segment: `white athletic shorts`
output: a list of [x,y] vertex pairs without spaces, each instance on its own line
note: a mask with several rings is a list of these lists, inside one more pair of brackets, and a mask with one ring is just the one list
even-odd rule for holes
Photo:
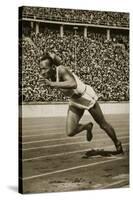
[[97,95],[91,86],[87,85],[86,84],[86,88],[85,92],[81,97],[77,98],[73,98],[71,97],[69,101],[69,105],[72,106],[82,109],[88,110],[93,107],[97,100],[98,100],[98,96]]

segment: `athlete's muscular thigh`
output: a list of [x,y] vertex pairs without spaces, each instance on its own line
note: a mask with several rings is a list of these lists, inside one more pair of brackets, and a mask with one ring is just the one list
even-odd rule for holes
[[71,135],[76,129],[81,118],[84,112],[84,111],[83,109],[79,109],[73,106],[69,106],[67,115],[66,124],[66,131],[67,135]]
[[96,102],[94,106],[95,107],[93,107],[90,109],[89,110],[90,113],[94,119],[100,126],[107,121],[105,119],[103,113],[100,107],[98,102]]

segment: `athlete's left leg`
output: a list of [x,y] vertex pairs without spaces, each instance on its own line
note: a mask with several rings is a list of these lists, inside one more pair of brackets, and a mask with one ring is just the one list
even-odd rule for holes
[[66,124],[66,132],[68,136],[73,136],[85,130],[87,130],[88,134],[88,140],[89,142],[92,138],[91,130],[93,126],[92,123],[88,123],[84,124],[79,123],[80,120],[84,113],[84,110],[73,106],[69,106],[67,115]]
[[112,140],[113,141],[118,153],[122,153],[123,152],[121,143],[117,138],[114,128],[105,120],[103,113],[97,101],[94,106],[91,108],[89,110],[90,113],[96,122],[99,124],[100,128],[104,130]]

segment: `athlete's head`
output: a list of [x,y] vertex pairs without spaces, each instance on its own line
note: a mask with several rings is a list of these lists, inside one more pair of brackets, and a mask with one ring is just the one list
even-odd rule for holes
[[47,53],[41,58],[40,63],[40,75],[46,78],[52,78],[52,80],[54,75],[55,77],[55,66],[56,66],[60,65],[61,61],[61,59],[59,57],[54,54],[48,53]]
[[41,76],[47,76],[48,72],[50,71],[53,66],[53,61],[51,57],[47,54],[43,56],[40,61],[40,72]]

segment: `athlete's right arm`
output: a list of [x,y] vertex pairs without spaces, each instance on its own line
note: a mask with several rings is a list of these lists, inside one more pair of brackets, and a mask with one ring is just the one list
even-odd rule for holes
[[57,88],[66,89],[76,89],[77,85],[77,84],[74,77],[70,71],[66,68],[63,66],[59,66],[59,76],[61,80],[60,82],[54,82],[46,81],[49,86]]

